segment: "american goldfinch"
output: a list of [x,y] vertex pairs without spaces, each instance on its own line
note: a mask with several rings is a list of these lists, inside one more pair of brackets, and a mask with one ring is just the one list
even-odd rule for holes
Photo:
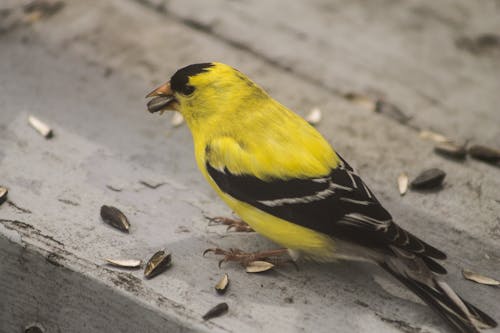
[[[272,98],[260,87],[239,71],[227,65],[213,62],[190,65],[177,71],[167,83],[156,89],[146,97],[162,98],[160,106],[149,111],[178,110],[183,116],[192,134],[197,164],[203,175],[228,206],[242,218],[255,231],[288,249],[293,259],[299,256],[317,261],[328,262],[343,259],[370,261],[377,264],[405,285],[432,307],[458,332],[478,332],[478,328],[490,328],[498,325],[491,317],[458,296],[439,276],[447,271],[435,260],[447,258],[444,253],[398,226],[353,168],[335,151],[319,132],[299,116]],[[234,258],[240,257],[242,251],[220,252]],[[265,256],[280,252],[268,251]],[[248,254],[254,258],[258,258],[259,254]]]

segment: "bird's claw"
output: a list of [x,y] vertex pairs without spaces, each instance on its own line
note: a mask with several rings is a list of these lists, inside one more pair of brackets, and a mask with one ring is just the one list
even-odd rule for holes
[[230,253],[232,251],[228,251],[218,248],[209,248],[205,250],[204,249],[203,255],[204,257],[207,253],[212,252],[217,255],[226,255]]
[[203,253],[203,257],[207,253],[211,252],[217,255],[221,255],[225,256],[218,262],[218,267],[221,267],[222,263],[230,261],[237,262],[241,264],[246,268],[251,262],[260,260],[269,262],[275,265],[291,262],[297,267],[293,261],[289,260],[282,260],[276,257],[280,256],[288,252],[286,249],[281,249],[268,251],[247,253],[241,250],[232,248],[228,250],[217,248],[208,248]]
[[242,221],[238,222],[236,222],[231,224],[227,227],[226,231],[229,231],[234,228],[234,231],[237,232],[254,232],[254,231],[249,225]]
[[239,219],[235,219],[226,217],[219,216],[215,217],[204,216],[209,220],[209,225],[218,224],[223,224],[228,226],[226,230],[227,231],[234,229],[235,232],[253,232],[254,230],[245,222]]

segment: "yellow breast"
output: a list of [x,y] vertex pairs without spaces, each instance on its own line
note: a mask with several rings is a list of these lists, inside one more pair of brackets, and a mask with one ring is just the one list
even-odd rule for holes
[[252,206],[237,200],[223,193],[217,189],[218,193],[228,206],[233,210],[258,233],[278,244],[289,249],[298,251],[306,257],[312,259],[320,261],[331,261],[335,260],[335,244],[331,237],[304,227],[273,216]]

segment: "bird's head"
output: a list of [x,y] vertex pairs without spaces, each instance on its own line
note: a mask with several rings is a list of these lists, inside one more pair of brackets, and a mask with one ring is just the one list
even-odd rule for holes
[[203,119],[215,114],[222,114],[236,110],[239,105],[249,98],[255,100],[267,96],[265,92],[239,71],[225,64],[213,62],[214,63],[202,63],[189,65],[176,71],[169,81],[149,93],[146,97],[156,97],[148,102],[148,109],[151,113],[158,112],[162,113],[168,110],[175,110],[181,112],[188,122]]

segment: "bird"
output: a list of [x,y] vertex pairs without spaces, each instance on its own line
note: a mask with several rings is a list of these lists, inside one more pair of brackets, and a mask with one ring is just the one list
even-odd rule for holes
[[218,254],[223,254],[227,260],[248,261],[286,252],[294,259],[303,258],[320,262],[334,262],[340,260],[355,260],[375,263],[413,292],[438,313],[458,333],[477,333],[480,329],[497,327],[497,321],[459,296],[442,278],[447,270],[437,261],[446,259],[446,254],[398,225],[357,173],[317,130],[301,117],[271,97],[266,91],[237,69],[219,62],[209,62],[189,65],[176,71],[166,83],[153,90],[146,98],[155,97],[148,104],[149,112],[179,111],[184,118],[193,138],[195,159],[201,172],[211,186],[228,206],[252,229],[283,247],[283,249],[251,253],[235,250],[209,249]]

